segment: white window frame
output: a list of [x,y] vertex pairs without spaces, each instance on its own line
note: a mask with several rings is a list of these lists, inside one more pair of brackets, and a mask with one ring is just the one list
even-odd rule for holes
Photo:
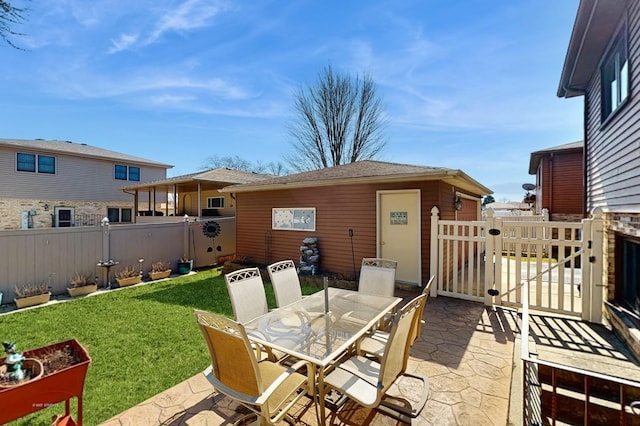
[[[207,197],[207,209],[224,209],[225,207],[225,197],[223,196],[218,196],[216,197]],[[220,205],[214,205],[214,200],[219,202]]]
[[[129,207],[107,207],[107,216],[110,220],[110,223],[133,223],[133,209]],[[118,212],[118,220],[116,221],[112,221],[109,217],[109,210],[117,210]],[[122,220],[122,214],[123,210],[129,210],[130,220],[126,222]]]
[[630,79],[628,49],[628,39],[626,22],[624,23],[618,31],[607,51],[600,66],[601,80],[601,105],[602,123],[605,124],[626,102],[630,94]]
[[[21,151],[16,153],[16,159],[15,170],[20,173],[31,173],[44,174],[55,175],[57,172],[57,157],[53,155],[41,154]],[[26,170],[20,170],[18,167],[18,157],[21,155],[30,155],[34,157],[34,171]],[[40,162],[40,157],[45,157],[53,159],[53,172],[41,171]]]

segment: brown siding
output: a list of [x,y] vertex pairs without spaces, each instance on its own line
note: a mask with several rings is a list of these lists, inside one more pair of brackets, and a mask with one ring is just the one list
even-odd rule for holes
[[583,199],[583,181],[582,152],[573,152],[571,153],[554,153],[551,160],[552,180],[552,201],[549,210],[551,215],[562,214],[578,214],[582,213]]
[[558,218],[581,218],[583,209],[583,155],[581,149],[551,152],[541,158],[539,172],[542,176],[540,190],[538,196],[536,210],[540,211],[546,207],[552,220],[562,220]]
[[640,69],[637,65],[637,60],[640,56],[640,2],[629,2],[628,21],[628,40],[630,71],[630,93],[626,104],[603,127],[601,121],[601,85],[599,69],[595,72],[586,96],[587,156],[587,207],[589,211],[598,206],[613,212],[636,211],[640,209],[640,154],[640,80]]
[[[284,259],[292,259],[299,265],[300,247],[304,238],[311,236],[317,236],[321,259],[320,264],[322,270],[339,273],[349,278],[353,277],[354,261],[358,270],[362,257],[376,256],[376,190],[421,189],[422,239],[422,278],[429,277],[430,226],[432,206],[438,206],[441,212],[440,217],[444,219],[453,219],[455,215],[453,204],[454,188],[450,185],[434,181],[424,182],[347,185],[247,193],[238,193],[236,203],[236,218],[237,222],[236,247],[238,256],[249,256],[259,263],[268,263]],[[271,209],[277,207],[316,207],[316,232],[271,230]],[[353,229],[353,251],[349,234],[348,229]]]
[[551,201],[551,182],[550,163],[548,157],[543,157],[541,160],[541,172],[542,176],[541,183],[542,193],[541,202],[541,206],[539,210],[541,210],[545,208],[550,209]]

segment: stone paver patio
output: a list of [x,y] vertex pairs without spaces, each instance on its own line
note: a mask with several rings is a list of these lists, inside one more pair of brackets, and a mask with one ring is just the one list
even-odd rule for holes
[[[515,311],[501,308],[492,309],[477,303],[443,297],[429,299],[424,316],[425,323],[421,337],[412,348],[408,371],[426,374],[430,379],[430,397],[422,413],[411,424],[419,425],[506,425],[511,381],[513,348],[517,327],[517,315]],[[212,425],[231,424],[245,413],[245,409],[230,399],[214,392],[211,386],[200,373],[188,380],[104,422],[103,426],[152,425]],[[330,413],[329,420],[332,425],[398,425],[403,423],[379,412],[348,403],[336,413]],[[292,414],[301,424],[316,425],[313,403],[296,407]],[[396,389],[406,400],[412,400],[412,394],[421,391],[403,380]]]

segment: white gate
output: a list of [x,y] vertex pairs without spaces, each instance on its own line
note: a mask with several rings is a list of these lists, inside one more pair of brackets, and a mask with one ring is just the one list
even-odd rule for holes
[[601,211],[595,211],[591,218],[578,222],[551,222],[532,215],[528,221],[522,219],[512,220],[508,217],[495,217],[490,209],[484,221],[468,221],[440,220],[436,206],[432,210],[431,235],[431,271],[436,277],[437,295],[441,295],[483,302],[487,305],[498,304],[521,306],[523,282],[529,282],[529,306],[535,309],[579,316],[586,320],[600,323],[603,297],[602,280],[603,224]]

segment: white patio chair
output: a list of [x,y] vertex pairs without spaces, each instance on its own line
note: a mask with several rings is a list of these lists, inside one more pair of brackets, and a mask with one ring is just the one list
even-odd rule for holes
[[243,324],[255,318],[268,312],[268,306],[264,286],[260,272],[257,267],[238,270],[225,275],[225,280],[231,302],[235,320]]
[[395,283],[395,278],[397,261],[379,258],[363,258],[362,261],[359,279],[358,290],[360,292],[377,295],[394,297]]
[[314,377],[308,377],[300,372],[305,368],[307,373],[315,371],[308,361],[299,361],[291,366],[284,366],[268,360],[257,360],[243,325],[222,316],[202,311],[193,310],[207,345],[212,363],[203,373],[217,391],[239,402],[253,412],[235,423],[239,424],[252,415],[258,416],[256,423],[274,425],[284,418],[293,421],[288,412],[307,393],[314,394],[315,390]]
[[[358,291],[369,294],[393,297],[395,290],[395,277],[397,265],[397,261],[380,258],[363,258],[359,278]],[[389,313],[382,319],[377,326],[378,329],[388,330],[390,326],[391,317]]]
[[270,265],[267,268],[273,288],[277,306],[280,307],[285,306],[302,299],[302,294],[298,274],[293,260],[284,260]]
[[[379,361],[382,357],[389,338],[389,333],[381,330],[376,330],[375,332],[360,339],[356,344],[356,352],[360,355],[371,356],[375,358]],[[417,309],[409,338],[409,344],[411,345],[420,337],[422,330],[424,309],[428,300],[431,287],[436,276],[432,276],[420,294],[426,295],[424,301]]]
[[[409,350],[411,333],[415,316],[419,307],[424,304],[426,295],[420,294],[401,309],[394,317],[388,341],[380,362],[360,355],[355,355],[342,362],[335,364],[333,371],[324,378],[324,385],[320,392],[320,398],[324,398],[330,389],[334,389],[360,404],[366,407],[378,408],[388,414],[401,418],[405,416],[416,417],[424,407],[428,396],[429,388],[428,378],[421,376],[416,376],[405,373]],[[388,391],[397,379],[402,376],[409,376],[418,378],[423,381],[423,393],[420,402],[413,407],[407,404],[399,405],[392,403],[393,398],[384,398]]]

